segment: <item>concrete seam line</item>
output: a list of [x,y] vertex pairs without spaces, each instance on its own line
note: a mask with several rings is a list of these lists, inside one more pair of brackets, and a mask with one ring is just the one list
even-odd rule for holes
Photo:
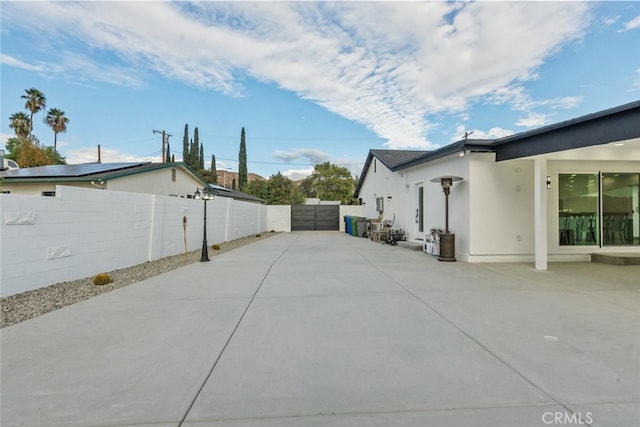
[[182,426],[208,381],[209,380],[235,334],[248,311],[269,274],[272,268],[291,247],[298,239],[297,236],[274,261],[270,265],[264,275],[246,307],[237,322],[235,326],[215,360],[204,380],[200,386],[179,423],[178,427]]
[[442,313],[433,307],[417,295],[375,264],[369,260],[356,250],[354,250],[358,255],[388,278],[394,283],[435,314],[453,327],[469,339],[475,343],[497,360],[531,385],[537,390],[546,396],[554,402],[573,414],[576,413],[568,405],[545,390],[538,385],[486,346],[448,318]]

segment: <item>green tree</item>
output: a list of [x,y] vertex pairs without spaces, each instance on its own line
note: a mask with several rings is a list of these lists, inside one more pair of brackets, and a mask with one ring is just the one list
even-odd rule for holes
[[184,163],[188,165],[189,151],[189,141],[188,128],[188,124],[185,124],[184,130],[183,141],[183,153],[182,158]]
[[246,144],[245,137],[245,131],[244,126],[241,131],[241,138],[239,154],[239,168],[238,172],[239,188],[241,191],[245,191],[248,183],[247,160]]
[[217,184],[218,183],[217,174],[216,162],[215,155],[212,155],[211,162],[210,171],[212,180],[214,184]]
[[57,134],[66,132],[69,119],[65,116],[65,112],[59,109],[55,108],[51,108],[47,113],[45,120],[45,123],[53,130],[54,134],[54,143],[53,147],[55,152],[57,149]]
[[303,203],[305,198],[298,186],[292,180],[278,172],[276,175],[272,175],[267,181],[256,180],[249,183],[248,188],[249,193],[265,200],[267,204],[287,205],[294,204],[299,204]]
[[54,164],[65,164],[65,158],[61,156],[51,147],[41,147],[30,139],[10,138],[6,144],[8,153],[6,157],[17,162],[20,167],[24,168],[42,166]]
[[204,144],[200,143],[199,160],[198,164],[199,168],[199,170],[203,170],[205,169],[204,162],[204,152],[203,145]]
[[33,115],[46,107],[46,98],[44,94],[39,90],[35,88],[31,88],[26,90],[25,89],[25,94],[20,97],[25,99],[25,108],[30,111],[30,125],[29,132],[28,136],[31,137],[33,128]]
[[28,139],[31,127],[31,120],[27,114],[23,112],[18,112],[9,117],[10,126],[14,131],[16,135],[19,139]]
[[164,161],[168,163],[171,162],[170,145],[170,144],[167,140],[167,144],[165,160]]
[[339,200],[343,204],[354,204],[353,194],[355,187],[355,181],[348,170],[346,168],[331,164],[329,161],[324,163],[315,165],[313,173],[304,180],[302,187],[308,192],[304,195],[308,197],[316,197],[322,200]]

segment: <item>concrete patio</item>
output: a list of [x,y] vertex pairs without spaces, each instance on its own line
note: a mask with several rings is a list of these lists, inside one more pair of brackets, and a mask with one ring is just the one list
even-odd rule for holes
[[550,263],[548,271],[536,271],[530,264],[487,264],[441,263],[430,255],[333,232],[299,232],[278,235],[212,258],[210,263],[197,263],[1,330],[1,426],[256,426],[541,426],[548,425],[639,426],[640,420],[640,266],[617,266],[589,263]]

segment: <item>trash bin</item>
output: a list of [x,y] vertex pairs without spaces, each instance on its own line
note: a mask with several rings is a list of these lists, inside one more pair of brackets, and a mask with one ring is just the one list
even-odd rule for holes
[[346,215],[345,217],[344,215],[345,227],[345,232],[348,234],[352,234],[352,216],[348,215]]
[[358,237],[357,222],[359,217],[355,216],[351,216],[350,218],[351,220],[350,235]]
[[367,234],[368,228],[367,226],[368,222],[366,218],[362,217],[357,217],[356,224],[356,231],[357,231],[356,235],[359,237],[363,237]]

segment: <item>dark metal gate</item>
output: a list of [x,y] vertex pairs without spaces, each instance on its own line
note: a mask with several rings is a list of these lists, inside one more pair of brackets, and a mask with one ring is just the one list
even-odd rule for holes
[[291,205],[291,231],[322,230],[328,230],[335,231],[339,230],[339,205]]

